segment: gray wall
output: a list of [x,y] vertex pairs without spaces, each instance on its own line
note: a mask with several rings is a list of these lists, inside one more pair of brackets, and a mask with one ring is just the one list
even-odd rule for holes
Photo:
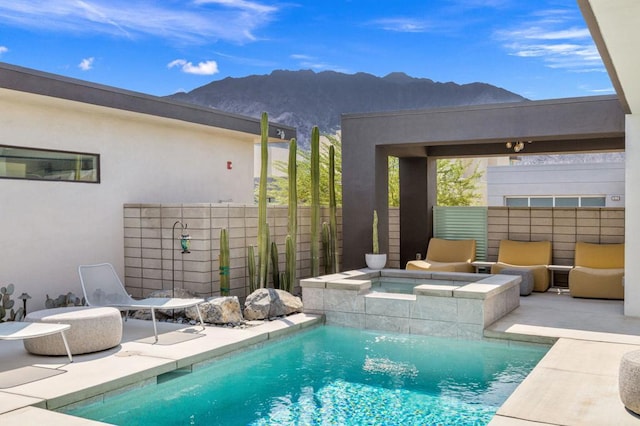
[[617,163],[594,163],[496,166],[487,168],[487,189],[489,206],[503,206],[505,196],[573,196],[577,195],[594,196],[606,196],[606,207],[624,207],[624,177],[625,171],[623,162]]

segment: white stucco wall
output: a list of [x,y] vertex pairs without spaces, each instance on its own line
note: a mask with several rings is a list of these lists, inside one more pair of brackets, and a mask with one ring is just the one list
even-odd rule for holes
[[625,241],[625,290],[624,313],[629,316],[640,317],[640,262],[638,262],[638,253],[640,253],[640,220],[640,192],[637,188],[640,184],[640,146],[640,114],[626,115],[626,145],[625,149],[626,157],[626,190]]
[[488,206],[504,206],[504,197],[513,196],[606,196],[606,207],[625,207],[625,166],[623,162],[618,163],[590,163],[568,164],[522,165],[487,167],[487,182]]
[[[123,230],[123,203],[190,203],[228,201],[251,204],[253,197],[253,145],[260,140],[258,136],[173,120],[14,91],[0,89],[0,144],[100,154],[101,184],[0,179],[0,285],[15,284],[17,295],[26,291],[34,298],[29,303],[29,311],[44,306],[45,294],[55,297],[69,291],[82,294],[76,268],[82,263],[112,262],[122,277],[124,267]],[[227,161],[233,161],[233,169],[227,170]]]

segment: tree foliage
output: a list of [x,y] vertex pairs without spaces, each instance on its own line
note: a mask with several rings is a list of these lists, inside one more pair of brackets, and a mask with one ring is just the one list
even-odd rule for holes
[[437,161],[437,205],[442,206],[467,206],[476,205],[480,199],[480,194],[477,193],[477,184],[483,173],[479,171],[477,165],[470,173],[467,167],[469,163],[465,164],[463,160],[457,159],[453,160],[447,159],[441,159]]
[[[437,161],[437,205],[448,206],[465,206],[476,205],[481,198],[478,192],[478,182],[483,174],[477,167],[470,171],[470,163],[460,159],[442,159]],[[336,136],[323,135],[320,146],[320,205],[329,205],[329,147],[334,145],[335,155],[335,193],[337,205],[342,205],[342,183],[341,140]],[[311,201],[311,186],[310,173],[311,155],[309,151],[299,150],[297,165],[297,179],[298,201],[300,205],[309,205]],[[288,193],[287,162],[276,161],[273,168],[284,175],[272,179],[269,193],[276,204],[288,204]],[[388,169],[389,181],[388,197],[390,206],[399,206],[400,202],[399,179],[399,159],[395,157],[389,157]]]
[[[335,136],[322,135],[319,153],[319,160],[320,174],[319,178],[320,190],[320,205],[329,205],[329,147],[333,144],[335,152],[335,193],[337,205],[342,205],[341,152],[341,140]],[[298,201],[299,205],[311,205],[311,155],[310,151],[298,150],[297,173],[297,185]],[[272,178],[270,195],[276,204],[288,204],[288,192],[287,163],[277,160],[274,164],[274,169],[284,174],[284,176]]]

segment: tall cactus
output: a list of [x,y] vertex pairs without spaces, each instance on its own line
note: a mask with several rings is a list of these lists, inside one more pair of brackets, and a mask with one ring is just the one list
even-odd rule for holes
[[249,244],[248,251],[248,263],[249,287],[250,293],[252,293],[258,288],[257,281],[256,271],[255,256],[254,246]]
[[295,280],[296,272],[295,274],[296,264],[296,252],[294,243],[291,235],[287,235],[285,241],[286,265],[285,267],[287,272],[283,275],[284,281],[283,289],[291,293],[293,292],[295,284]]
[[269,126],[267,113],[263,112],[261,119],[261,167],[259,187],[258,214],[258,257],[259,279],[259,287],[263,288],[267,287],[268,279],[269,243],[267,216],[267,175],[268,153],[268,130]]
[[288,177],[288,238],[285,242],[285,250],[286,258],[285,275],[287,276],[285,290],[292,293],[296,282],[297,268],[296,256],[297,238],[297,207],[298,203],[297,196],[297,143],[295,139],[291,139],[289,146]]
[[226,228],[221,228],[220,233],[220,252],[219,259],[220,267],[219,265],[220,281],[220,290],[221,296],[229,296],[230,292],[230,286],[229,245],[228,233]]
[[373,212],[373,222],[372,233],[373,245],[372,250],[373,248],[373,254],[379,254],[379,250],[378,229],[378,217],[377,212],[375,209]]
[[329,262],[331,266],[330,271],[332,273],[339,272],[339,264],[337,246],[337,212],[335,188],[335,149],[332,144],[329,149],[329,196],[330,218],[329,226],[330,236],[330,257]]
[[317,126],[313,126],[311,136],[311,163],[310,167],[311,181],[311,275],[314,277],[319,275],[319,235],[320,217],[319,194],[320,193],[319,182],[320,173],[319,166],[319,130]]
[[333,272],[332,258],[331,245],[331,234],[330,225],[326,222],[322,222],[322,245],[323,249],[324,269],[324,274],[329,274]]
[[270,254],[272,267],[272,276],[273,288],[277,289],[281,288],[280,278],[279,265],[279,256],[276,242],[272,240],[271,245],[271,250]]

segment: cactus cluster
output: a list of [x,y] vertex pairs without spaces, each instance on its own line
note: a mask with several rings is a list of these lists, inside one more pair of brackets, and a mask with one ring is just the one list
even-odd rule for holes
[[64,294],[60,295],[55,299],[51,299],[48,294],[46,295],[45,306],[47,309],[63,307],[74,306],[81,306],[85,305],[85,301],[84,296],[82,299],[77,297],[74,293],[70,292],[65,295]]
[[21,306],[16,312],[13,308],[15,301],[11,299],[11,295],[13,294],[14,290],[14,284],[9,284],[8,286],[0,288],[0,322],[11,321],[17,321],[21,320],[24,315],[23,309]]
[[296,281],[297,206],[297,144],[295,139],[291,139],[289,149],[289,164],[288,168],[289,180],[288,233],[285,242],[285,271],[281,273],[279,266],[279,257],[277,244],[270,241],[269,229],[267,221],[267,176],[268,154],[268,113],[263,113],[261,119],[261,166],[258,196],[258,264],[256,269],[254,245],[248,247],[248,273],[250,293],[259,288],[268,287],[269,264],[271,264],[272,287],[283,289],[292,292]]

